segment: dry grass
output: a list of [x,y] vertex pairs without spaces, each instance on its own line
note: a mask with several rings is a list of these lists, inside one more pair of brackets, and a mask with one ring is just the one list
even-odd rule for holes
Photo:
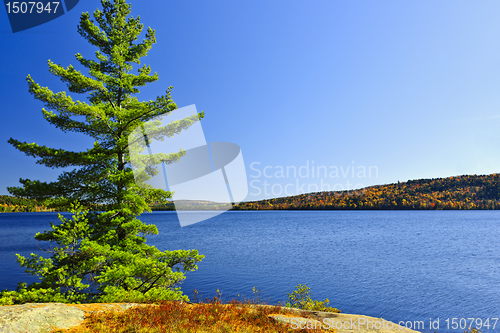
[[[115,312],[93,313],[80,325],[71,329],[55,331],[67,333],[92,333],[99,332],[122,333],[200,333],[204,332],[219,333],[225,333],[234,332],[239,333],[262,332],[270,333],[293,332],[327,332],[324,330],[292,329],[291,326],[277,322],[268,316],[275,314],[288,315],[285,308],[274,306],[256,306],[252,303],[230,302],[224,305],[215,298],[211,302],[190,304],[173,301],[147,306],[135,307],[122,312]],[[306,314],[300,316],[306,318]]]

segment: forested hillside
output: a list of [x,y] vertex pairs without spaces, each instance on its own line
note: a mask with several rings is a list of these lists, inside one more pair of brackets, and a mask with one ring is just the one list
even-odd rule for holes
[[[500,173],[490,175],[468,175],[445,178],[411,180],[406,182],[384,185],[373,186],[353,191],[329,192],[319,192],[266,200],[241,203],[235,206],[232,210],[300,210],[307,209],[344,210],[376,209],[385,210],[414,209],[418,210],[453,209],[500,209],[500,198],[499,194],[500,180]],[[39,205],[34,201],[0,194],[0,212],[24,212],[49,211],[46,207]],[[187,201],[183,210],[215,210],[222,209],[223,204],[198,201]],[[152,210],[175,210],[173,204],[166,205],[151,205]]]
[[192,211],[213,210],[227,210],[231,208],[231,203],[218,203],[209,201],[197,200],[176,200],[175,204],[172,202],[165,204],[155,204],[149,205],[153,211],[160,211],[181,210],[185,211],[188,210]]
[[38,205],[34,200],[19,198],[14,197],[6,195],[0,195],[0,212],[32,212],[47,211],[51,211],[42,205]]
[[410,210],[463,209],[500,209],[499,189],[500,183],[500,174],[492,174],[490,175],[468,175],[445,178],[411,180],[406,182],[368,187],[354,191],[330,192],[319,192],[252,202],[243,202],[236,206],[233,210],[291,210],[314,209],[337,210],[367,210],[371,209],[390,210]]

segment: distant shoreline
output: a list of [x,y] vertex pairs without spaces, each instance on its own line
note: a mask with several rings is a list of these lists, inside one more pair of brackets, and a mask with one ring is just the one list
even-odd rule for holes
[[[395,210],[500,210],[500,174],[493,174],[489,175],[467,175],[444,178],[422,179],[383,185],[372,186],[356,190],[316,192],[263,200],[242,202],[234,206],[230,203],[221,203],[199,200],[178,200],[164,204],[154,204],[149,207],[154,211],[215,211],[240,210],[244,211],[297,210]],[[4,196],[0,196],[0,212],[59,211],[55,209],[49,209],[43,206],[38,206],[34,200]]]

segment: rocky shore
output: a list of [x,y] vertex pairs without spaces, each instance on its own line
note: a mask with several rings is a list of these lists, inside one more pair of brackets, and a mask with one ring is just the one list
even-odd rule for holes
[[[104,311],[123,311],[131,307],[145,305],[130,303],[116,303],[108,304],[104,303],[90,304],[35,303],[27,303],[29,304],[0,306],[0,333],[48,333],[57,329],[67,329],[81,324],[90,313]],[[274,320],[289,324],[294,328],[335,328],[338,333],[417,333],[417,332],[397,325],[384,319],[352,314],[322,312],[318,311],[305,311],[310,318],[304,318],[302,310],[290,309],[289,313],[285,315],[281,314],[271,315]]]
[[[294,329],[303,328],[312,328],[335,329],[337,333],[419,333],[419,332],[400,326],[395,323],[386,320],[382,318],[378,318],[361,315],[340,313],[336,313],[316,311],[304,311],[296,309],[290,309],[290,315],[273,315],[274,319],[281,322],[290,324]],[[303,318],[300,314],[305,312],[310,318]]]
[[98,304],[74,304],[52,303],[26,303],[28,304],[16,305],[0,306],[0,332],[5,333],[48,333],[56,329],[64,329],[76,326],[82,323],[87,315],[93,312],[106,311],[122,311],[139,304],[128,303]]

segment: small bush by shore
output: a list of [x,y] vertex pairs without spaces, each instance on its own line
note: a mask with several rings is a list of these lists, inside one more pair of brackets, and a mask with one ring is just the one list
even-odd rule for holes
[[[270,315],[278,314],[287,316],[288,312],[286,308],[277,306],[259,306],[250,302],[243,303],[237,302],[221,303],[216,297],[209,302],[199,303],[190,303],[174,301],[165,301],[158,304],[136,307],[120,313],[111,312],[101,313],[95,313],[88,317],[82,325],[66,330],[54,331],[58,333],[94,333],[99,332],[122,333],[129,332],[144,333],[191,333],[204,332],[221,333],[232,332],[239,333],[262,332],[270,333],[301,332],[329,332],[325,330],[299,329],[293,329],[288,325],[275,321]],[[302,316],[307,318],[307,313]]]
[[[294,329],[289,325],[274,320],[271,315],[294,316],[299,316],[303,318],[311,318],[308,312],[290,312],[289,308],[295,308],[301,310],[308,310],[340,312],[337,308],[325,307],[329,300],[321,301],[312,300],[310,296],[310,288],[299,284],[294,292],[288,294],[289,300],[285,306],[277,305],[267,305],[261,301],[258,291],[253,288],[255,298],[247,301],[239,301],[233,300],[223,304],[220,291],[217,289],[217,296],[200,303],[194,303],[179,301],[164,301],[154,304],[135,307],[123,312],[92,313],[81,325],[70,329],[54,331],[60,333],[94,333],[99,332],[122,333],[128,332],[145,333],[186,333],[207,332],[218,333],[233,332],[240,333],[263,332],[275,333],[290,332],[329,332],[333,330],[311,329]],[[195,290],[195,300],[197,294]]]

